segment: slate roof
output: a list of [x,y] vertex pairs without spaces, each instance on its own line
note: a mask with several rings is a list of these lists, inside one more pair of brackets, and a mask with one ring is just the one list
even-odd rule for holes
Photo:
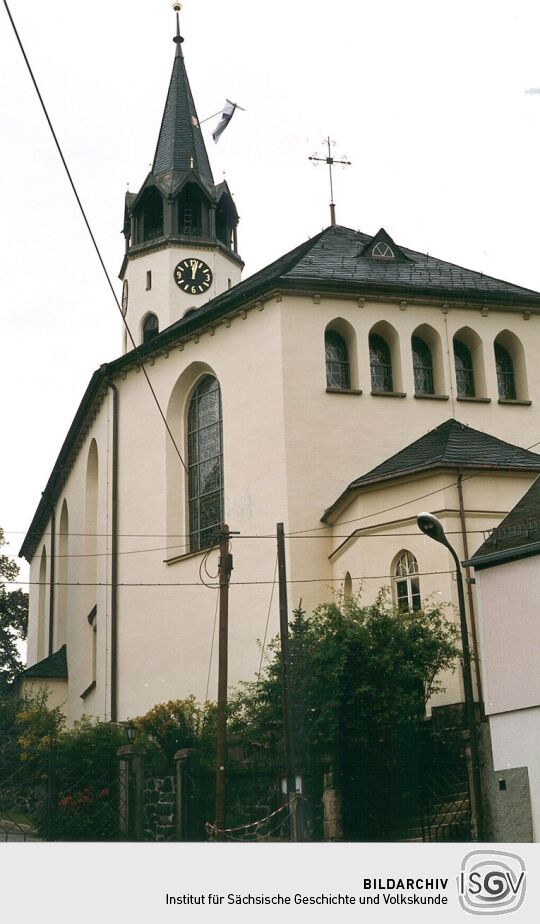
[[51,655],[28,668],[22,674],[22,679],[32,679],[36,678],[51,679],[68,679],[67,654],[66,645],[63,645],[60,649]]
[[213,185],[213,177],[208,156],[200,127],[183,57],[181,41],[177,41],[175,58],[166,102],[152,169],[152,174],[157,178],[165,174],[176,172],[188,173],[193,169],[206,183]]
[[477,568],[487,567],[501,562],[523,557],[533,554],[540,554],[540,478],[538,478],[516,505],[474,554],[468,563]]
[[361,488],[407,475],[440,468],[459,468],[468,469],[540,471],[540,455],[529,451],[467,426],[452,418],[435,428],[351,483],[337,501],[325,512],[323,519],[327,518],[341,499],[347,494]]
[[[424,295],[428,294],[443,297],[459,296],[480,301],[490,299],[520,303],[532,297],[538,305],[540,298],[539,293],[395,244],[383,228],[374,236],[339,226],[326,230],[292,266],[284,265],[276,268],[280,277],[296,284],[316,279],[319,283],[339,284],[340,288],[360,286],[369,292],[377,292]],[[382,259],[371,256],[372,251],[379,240],[391,244],[395,255],[394,259]]]
[[[330,226],[205,305],[161,331],[155,338],[98,369],[92,377],[60,452],[20,552],[21,556],[31,559],[70,464],[79,435],[109,379],[155,354],[215,323],[246,305],[277,292],[297,292],[405,297],[412,295],[447,300],[451,303],[477,303],[518,311],[528,309],[540,313],[540,293],[477,273],[397,245],[383,229],[373,236],[341,226]],[[394,261],[373,258],[369,254],[379,239],[390,243],[397,253]]]

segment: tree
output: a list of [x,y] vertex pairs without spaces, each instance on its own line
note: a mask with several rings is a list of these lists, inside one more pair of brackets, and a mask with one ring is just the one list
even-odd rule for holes
[[[22,669],[22,665],[19,652],[18,644],[26,639],[28,623],[28,594],[20,589],[8,590],[4,582],[14,582],[19,574],[19,569],[16,563],[6,555],[0,554],[0,695],[11,688],[17,675]],[[0,549],[5,543],[3,531],[0,527]]]
[[[296,767],[309,777],[319,775],[321,767],[332,765],[335,778],[339,780],[350,804],[362,805],[363,839],[368,839],[384,829],[380,813],[397,818],[409,796],[406,786],[412,785],[419,739],[424,723],[426,703],[434,693],[442,690],[441,672],[454,670],[460,653],[457,647],[458,629],[440,606],[426,606],[420,611],[400,611],[393,606],[385,589],[371,606],[362,607],[358,599],[339,597],[332,603],[320,605],[310,617],[298,609],[290,626],[290,680],[293,744]],[[232,703],[231,726],[241,734],[249,757],[272,764],[283,760],[281,685],[281,659],[277,640],[273,642],[267,666],[258,681],[244,684]],[[373,831],[365,820],[371,811]]]

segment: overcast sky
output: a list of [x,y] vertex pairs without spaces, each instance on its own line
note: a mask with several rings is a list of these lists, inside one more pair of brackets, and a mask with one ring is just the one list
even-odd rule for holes
[[[540,291],[538,162],[540,135],[540,96],[524,92],[540,85],[540,5],[532,0],[447,2],[276,0],[268,4],[238,0],[185,0],[181,18],[185,57],[200,121],[220,108],[227,97],[243,105],[216,147],[210,137],[212,122],[204,126],[216,182],[226,175],[240,213],[239,248],[246,263],[244,278],[329,224],[327,169],[313,167],[307,160],[328,133],[336,141],[335,156],[347,155],[353,166],[335,174],[338,223],[374,234],[381,225],[401,244]],[[0,368],[3,407],[0,494],[0,521],[16,554],[93,369],[121,353],[121,329],[115,306],[77,209],[4,10],[0,4],[1,289],[0,296],[2,350]],[[167,0],[93,1],[88,5],[66,0],[8,0],[107,265],[115,281],[123,256],[122,220],[125,189],[139,190],[153,158],[174,54],[174,15]]]

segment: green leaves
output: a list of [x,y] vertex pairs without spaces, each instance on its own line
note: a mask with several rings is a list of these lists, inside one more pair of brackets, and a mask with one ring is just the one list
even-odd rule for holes
[[[28,595],[20,589],[8,590],[5,582],[15,581],[19,573],[19,569],[15,562],[5,555],[0,555],[0,695],[9,689],[18,673],[23,669],[19,653],[18,643],[26,639],[28,619]],[[0,549],[5,543],[3,531],[0,527]]]

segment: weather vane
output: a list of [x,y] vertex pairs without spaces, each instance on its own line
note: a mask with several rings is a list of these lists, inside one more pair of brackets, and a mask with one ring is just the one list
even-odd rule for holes
[[336,219],[334,198],[333,185],[333,176],[332,169],[334,164],[342,165],[343,167],[350,166],[351,162],[346,159],[337,159],[332,157],[331,148],[335,143],[328,137],[321,142],[327,145],[328,153],[326,157],[320,157],[315,154],[311,155],[309,158],[316,167],[318,163],[324,163],[328,164],[329,170],[330,189],[331,199],[330,206],[331,224],[336,226]]

